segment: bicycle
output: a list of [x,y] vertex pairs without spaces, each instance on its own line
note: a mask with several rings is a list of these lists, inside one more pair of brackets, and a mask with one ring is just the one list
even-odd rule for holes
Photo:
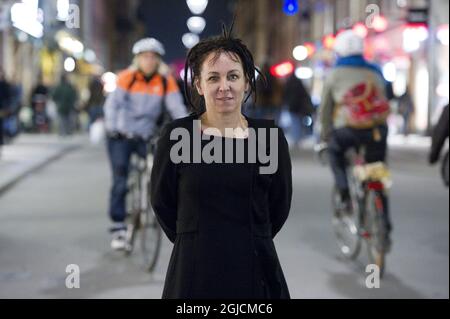
[[[334,212],[332,224],[340,251],[344,257],[351,260],[355,260],[359,255],[361,250],[362,242],[365,241],[368,251],[369,262],[378,266],[381,278],[385,274],[386,255],[389,251],[389,247],[390,243],[386,243],[387,227],[384,214],[387,206],[387,193],[392,185],[391,174],[385,163],[379,162],[367,164],[364,158],[365,149],[362,147],[358,150],[351,150],[346,154],[347,166],[347,175],[349,183],[352,210],[351,213],[343,213],[340,208],[341,204],[340,191],[335,187],[333,191],[332,204]],[[317,147],[315,152],[322,153],[325,149],[322,145],[319,151]]]
[[[149,193],[151,169],[153,165],[153,158],[151,150],[146,158],[139,157],[137,154],[133,154],[130,163],[130,169],[128,183],[127,206],[127,230],[125,250],[125,255],[129,256],[133,253],[135,246],[136,239],[140,234],[140,244],[143,260],[143,267],[148,272],[153,272],[157,264],[161,248],[162,240],[162,231],[155,215],[149,201]],[[149,150],[154,149],[150,143]]]

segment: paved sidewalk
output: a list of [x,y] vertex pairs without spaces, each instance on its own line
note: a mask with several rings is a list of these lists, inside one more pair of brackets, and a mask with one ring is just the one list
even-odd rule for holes
[[39,135],[23,134],[16,139],[13,143],[3,146],[0,159],[0,196],[25,177],[52,162],[60,158],[66,154],[88,143],[88,138],[82,135],[78,135],[68,138],[63,139],[55,135]]

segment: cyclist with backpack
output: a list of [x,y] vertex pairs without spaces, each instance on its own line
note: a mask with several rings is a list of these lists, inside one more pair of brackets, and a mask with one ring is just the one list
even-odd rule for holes
[[[385,162],[387,155],[387,141],[388,133],[387,118],[390,113],[390,108],[387,93],[388,82],[384,78],[379,67],[366,61],[363,56],[364,50],[364,40],[350,29],[338,35],[335,45],[335,51],[339,57],[337,63],[326,79],[320,108],[321,142],[327,146],[330,161],[336,185],[340,193],[341,205],[341,213],[352,214],[352,206],[348,180],[347,181],[345,153],[350,149],[365,146],[365,157],[366,163]],[[386,242],[390,244],[389,234],[392,229],[388,209],[387,196],[384,196],[386,211],[384,215],[387,232]]]
[[125,200],[127,193],[127,183],[131,154],[137,154],[144,159],[147,155],[147,145],[149,140],[156,135],[158,131],[167,119],[166,114],[175,119],[187,116],[187,111],[175,79],[170,76],[162,75],[159,71],[165,51],[163,45],[157,40],[153,38],[147,38],[139,41],[132,47],[135,58],[133,67],[120,73],[117,82],[117,88],[107,99],[105,105],[105,124],[108,138],[107,143],[108,153],[112,168],[113,184],[111,191],[109,213],[114,224],[111,230],[113,237],[111,247],[115,250],[125,249],[126,226],[125,222],[126,216]]

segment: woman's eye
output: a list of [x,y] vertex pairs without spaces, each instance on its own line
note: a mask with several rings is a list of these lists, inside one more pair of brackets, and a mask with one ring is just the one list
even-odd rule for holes
[[238,80],[239,78],[239,76],[237,75],[231,75],[230,78],[232,80]]
[[207,80],[212,81],[217,81],[218,77],[211,77]]

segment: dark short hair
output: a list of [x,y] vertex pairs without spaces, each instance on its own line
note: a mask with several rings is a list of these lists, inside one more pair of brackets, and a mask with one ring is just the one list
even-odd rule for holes
[[[219,58],[220,54],[225,53],[229,54],[233,61],[235,56],[239,57],[242,64],[245,76],[247,79],[251,88],[246,97],[244,103],[254,94],[256,100],[256,73],[265,78],[255,66],[253,55],[241,39],[235,38],[231,35],[233,26],[228,31],[223,24],[223,31],[222,35],[205,39],[200,42],[189,51],[186,62],[185,67],[184,83],[186,100],[188,101],[189,105],[195,112],[199,114],[205,112],[205,103],[204,98],[199,96],[196,92],[194,83],[196,79],[200,77],[201,68],[207,57],[212,53],[216,53],[215,59]],[[191,80],[189,84],[189,71]]]

